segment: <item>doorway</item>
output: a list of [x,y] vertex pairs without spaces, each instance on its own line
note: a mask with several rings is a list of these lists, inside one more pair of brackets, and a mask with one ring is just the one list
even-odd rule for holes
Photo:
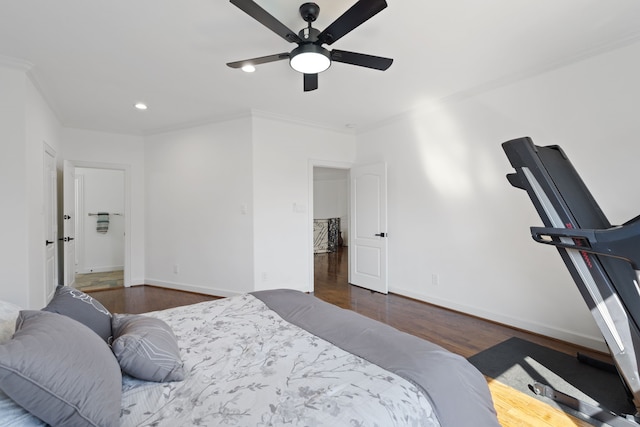
[[[387,168],[384,162],[365,165],[358,165],[310,160],[309,187],[310,200],[309,221],[310,287],[309,291],[313,292],[315,287],[315,256],[314,243],[315,239],[314,226],[316,213],[319,217],[342,215],[340,211],[336,213],[330,212],[317,213],[316,204],[323,206],[316,193],[316,182],[320,182],[320,176],[325,173],[329,175],[328,180],[333,179],[336,173],[345,175],[347,201],[343,203],[346,208],[346,220],[342,221],[348,230],[342,230],[343,241],[348,247],[347,261],[348,275],[348,283],[386,294],[388,290],[387,229]],[[333,196],[343,190],[335,190],[329,193]]]
[[76,202],[75,200],[76,261],[75,287],[84,291],[101,290],[124,286],[124,170],[75,167],[74,174]]
[[349,214],[349,168],[323,165],[313,165],[312,206],[311,212],[312,216],[313,241],[312,253],[313,261],[311,265],[314,292],[317,286],[323,286],[336,280],[336,275],[341,276],[341,281],[348,282],[348,270]]
[[65,161],[64,204],[65,285],[88,291],[92,291],[127,286],[130,281],[128,269],[130,248],[129,227],[129,180],[128,167],[124,166]]

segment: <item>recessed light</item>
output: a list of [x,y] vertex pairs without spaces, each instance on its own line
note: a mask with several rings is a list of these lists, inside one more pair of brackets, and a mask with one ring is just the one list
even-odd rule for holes
[[255,71],[256,70],[254,66],[250,64],[248,64],[241,67],[242,71],[249,73],[251,73]]
[[148,108],[148,107],[145,103],[139,102],[134,105],[136,109],[141,110],[147,110]]

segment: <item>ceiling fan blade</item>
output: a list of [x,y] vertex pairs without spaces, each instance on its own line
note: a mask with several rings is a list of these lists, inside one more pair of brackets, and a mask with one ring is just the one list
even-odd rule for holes
[[393,59],[352,52],[333,49],[330,54],[332,61],[345,63],[353,65],[375,69],[384,71],[390,67],[393,62]]
[[330,45],[360,25],[368,20],[387,7],[386,0],[360,0],[356,3],[318,35],[318,38],[322,43]]
[[304,74],[304,92],[309,91],[316,90],[318,87],[318,74]]
[[287,52],[283,53],[266,56],[244,60],[234,62],[226,63],[229,67],[238,69],[246,65],[257,65],[266,63],[273,62],[289,58],[290,54]]
[[299,36],[257,4],[251,0],[231,0],[229,1],[259,22],[289,42],[302,42]]

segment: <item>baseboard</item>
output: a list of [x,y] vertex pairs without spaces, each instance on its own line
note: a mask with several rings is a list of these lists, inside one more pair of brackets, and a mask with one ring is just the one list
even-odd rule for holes
[[125,283],[124,287],[138,286],[146,284],[144,279],[136,278],[132,278],[129,284]]
[[226,289],[204,287],[195,285],[180,283],[163,281],[154,279],[146,279],[144,284],[151,285],[171,289],[180,290],[214,296],[225,297],[231,297],[245,293]]
[[116,266],[108,266],[96,267],[88,268],[78,272],[80,274],[102,273],[107,272],[117,271],[124,270],[124,266],[123,265],[120,265]]
[[408,290],[394,287],[390,292],[435,305],[471,315],[494,322],[556,339],[599,351],[608,353],[607,347],[604,341],[601,337],[596,337],[580,334],[570,331],[545,325],[484,310],[452,301],[425,295]]

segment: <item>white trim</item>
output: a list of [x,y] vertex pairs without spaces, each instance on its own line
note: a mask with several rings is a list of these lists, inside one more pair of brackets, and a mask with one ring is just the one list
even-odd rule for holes
[[466,100],[516,83],[525,81],[547,73],[573,65],[589,59],[633,44],[640,41],[640,31],[636,31],[623,38],[589,48],[560,60],[533,67],[460,91],[438,98],[427,101],[408,108],[393,115],[373,123],[367,123],[356,130],[356,134],[360,135],[406,119],[410,119],[422,114],[437,111],[449,106],[455,105]]
[[124,240],[125,244],[124,265],[124,286],[127,287],[131,285],[131,268],[132,264],[131,257],[131,215],[131,194],[132,190],[131,175],[131,166],[126,164],[118,164],[72,160],[66,160],[74,167],[114,170],[119,170],[124,172],[124,210],[125,232]]
[[572,343],[599,351],[609,353],[608,349],[604,341],[601,336],[593,336],[585,335],[543,324],[505,315],[491,311],[488,311],[449,300],[435,297],[393,286],[390,286],[389,292],[408,297],[444,308],[453,310],[505,325],[505,327],[516,328],[553,338],[563,341]]
[[33,68],[34,64],[28,61],[18,58],[11,57],[4,55],[0,55],[0,66],[8,67],[26,72]]
[[84,274],[101,273],[119,271],[123,271],[125,266],[121,265],[115,265],[113,266],[88,267],[82,270],[78,271],[78,274]]
[[[57,155],[56,150],[49,145],[46,141],[43,141],[43,156],[42,160],[43,173],[42,177],[43,181],[43,199],[48,191],[52,190],[53,194],[50,194],[51,200],[53,207],[53,211],[49,213],[51,217],[45,217],[46,208],[43,209],[43,214],[44,220],[43,224],[45,233],[49,227],[47,223],[52,220],[52,228],[54,246],[53,255],[54,281],[52,289],[47,289],[48,280],[46,276],[47,272],[46,259],[46,245],[43,249],[42,255],[44,262],[44,295],[45,301],[50,301],[53,297],[56,287],[60,283],[59,272],[59,254],[58,252],[60,247],[58,243],[58,217],[57,206],[58,202],[57,161]],[[51,156],[53,163],[53,168],[52,187],[47,190],[46,186],[49,182],[45,175],[47,172],[47,155]],[[43,207],[46,202],[46,200],[43,200]],[[45,235],[45,240],[49,237]]]
[[220,115],[206,119],[186,122],[161,128],[155,128],[148,131],[144,131],[139,134],[142,136],[150,136],[168,133],[210,125],[232,121],[240,119],[251,118],[252,116],[252,111],[238,111]]
[[292,124],[321,129],[325,130],[329,130],[346,134],[355,135],[356,133],[356,129],[347,127],[334,126],[294,117],[265,111],[252,109],[251,112],[251,117],[262,118]]
[[147,278],[145,280],[145,284],[165,288],[185,291],[220,297],[230,297],[242,294],[246,292],[239,292],[226,289],[205,287],[177,282],[170,282]]
[[[314,258],[313,243],[314,239],[313,234],[314,210],[314,167],[322,167],[338,169],[342,169],[350,171],[354,164],[350,162],[333,161],[316,159],[309,159],[308,164],[308,207],[308,240],[306,246],[308,252],[309,266],[309,276],[308,287],[302,291],[309,292],[314,292]],[[347,184],[347,194],[348,198],[347,209],[347,216],[350,222],[351,210],[349,193],[351,188]]]
[[77,271],[84,271],[85,261],[84,251],[85,247],[84,240],[85,215],[84,204],[84,175],[78,175],[74,173],[74,181],[75,203],[74,209],[75,215],[75,219],[71,218],[74,220],[75,224],[74,236],[76,244],[74,253],[75,257],[74,269]]

